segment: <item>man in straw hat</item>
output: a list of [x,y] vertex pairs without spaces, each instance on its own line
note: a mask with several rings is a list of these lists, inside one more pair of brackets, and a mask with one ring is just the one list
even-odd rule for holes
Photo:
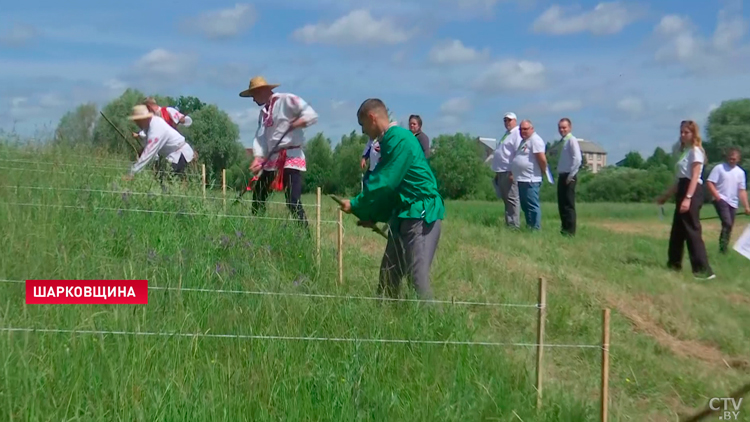
[[[160,117],[166,121],[170,126],[176,130],[179,130],[178,125],[182,125],[185,127],[189,127],[192,123],[192,118],[179,112],[176,108],[159,106],[153,97],[149,97],[141,103],[146,106],[149,111],[155,116]],[[142,131],[139,133],[134,132],[132,136],[136,137],[145,138],[145,133]]]
[[[274,93],[273,89],[280,84],[269,84],[261,75],[251,78],[248,89],[239,93],[240,97],[251,97],[261,108],[258,119],[258,124],[253,143],[253,151],[254,159],[249,169],[256,175],[257,181],[254,189],[252,211],[254,215],[265,210],[265,202],[271,190],[279,190],[284,189],[287,205],[291,213],[307,228],[308,224],[301,200],[302,190],[302,173],[306,171],[306,162],[302,147],[305,142],[304,129],[317,122],[318,115],[308,103],[298,96],[288,93]],[[262,175],[257,176],[262,169]]]
[[175,174],[184,175],[184,171],[187,166],[194,158],[194,151],[181,134],[161,118],[155,118],[145,105],[136,105],[129,119],[135,122],[146,136],[147,142],[145,147],[138,160],[132,167],[125,179],[132,179],[135,173],[140,171],[158,155],[165,156],[167,161],[171,163],[172,169]]
[[363,102],[356,115],[364,133],[373,139],[380,139],[380,160],[360,194],[350,200],[342,200],[341,210],[359,217],[362,226],[370,227],[375,223],[388,221],[390,231],[380,270],[379,295],[384,293],[393,297],[397,296],[401,279],[408,275],[422,300],[433,297],[430,285],[430,269],[440,238],[441,224],[445,211],[443,199],[438,191],[437,182],[421,146],[410,131],[390,122],[386,106],[381,100],[373,98]]

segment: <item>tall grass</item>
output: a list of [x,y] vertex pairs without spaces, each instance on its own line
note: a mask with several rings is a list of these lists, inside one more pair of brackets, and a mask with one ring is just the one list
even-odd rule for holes
[[[409,344],[98,334],[0,332],[0,420],[378,420],[493,420],[590,421],[597,415],[597,396],[577,396],[560,384],[546,387],[543,412],[536,414],[532,348],[509,352],[506,348],[486,346]],[[3,146],[0,158],[35,161],[43,164],[0,162],[17,170],[5,170],[0,195],[0,220],[5,221],[0,258],[0,277],[9,280],[42,279],[148,279],[151,286],[236,290],[373,295],[377,281],[377,260],[360,249],[377,239],[347,222],[346,239],[366,236],[358,247],[347,240],[346,285],[336,283],[335,224],[324,223],[321,266],[316,266],[314,225],[309,236],[289,219],[282,205],[271,206],[267,219],[249,219],[249,205],[228,203],[225,217],[222,200],[203,200],[201,188],[171,185],[166,193],[147,173],[129,184],[119,180],[128,167],[116,162],[81,158],[59,150],[29,154]],[[26,306],[23,283],[0,283],[0,327],[136,332],[467,341],[533,341],[533,309],[449,306],[287,296],[272,296],[151,289],[148,305]],[[533,287],[494,298],[534,303]],[[304,198],[311,223],[315,214],[311,198]],[[143,195],[106,193],[95,190],[149,192]],[[491,300],[475,291],[459,298]],[[333,210],[327,205],[323,220],[335,220]],[[586,352],[595,369],[597,354]],[[451,265],[462,266],[460,258]]]

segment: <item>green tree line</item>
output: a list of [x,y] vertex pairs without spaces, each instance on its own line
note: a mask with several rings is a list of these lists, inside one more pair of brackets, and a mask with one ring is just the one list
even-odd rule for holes
[[[227,187],[243,191],[252,176],[249,171],[250,158],[240,140],[239,128],[224,111],[195,97],[169,97],[154,95],[159,105],[175,107],[193,118],[192,126],[179,128],[198,153],[198,163],[206,165],[208,180],[221,180],[221,169],[227,169]],[[594,174],[584,166],[579,177],[577,200],[583,202],[651,202],[674,181],[674,167],[677,157],[676,152],[656,148],[651,156],[645,158],[633,150],[617,165],[611,164]],[[497,200],[492,183],[493,173],[484,161],[485,152],[475,136],[464,132],[451,135],[443,134],[432,139],[432,153],[428,161],[438,181],[440,193],[447,199],[482,200]],[[62,116],[55,134],[54,142],[70,146],[83,145],[105,149],[111,153],[134,159],[134,151],[117,131],[128,136],[138,128],[127,118],[133,107],[147,97],[141,91],[129,89],[106,105],[101,111],[116,126],[117,130],[101,116],[95,104],[84,104]],[[307,170],[304,180],[304,192],[310,193],[320,186],[323,192],[349,196],[360,191],[363,171],[360,164],[361,156],[368,139],[365,135],[353,131],[345,136],[333,147],[331,140],[322,133],[310,134],[304,149],[307,161]],[[725,150],[729,147],[739,147],[743,154],[742,168],[750,167],[750,99],[728,100],[709,114],[704,146],[710,160],[704,171],[704,179],[712,167],[723,160]],[[540,193],[544,201],[555,201],[557,187],[545,182]],[[547,144],[549,165],[554,171],[558,159],[556,143]]]

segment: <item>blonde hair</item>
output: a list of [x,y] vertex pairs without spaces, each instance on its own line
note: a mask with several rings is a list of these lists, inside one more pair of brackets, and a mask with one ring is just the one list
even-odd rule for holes
[[[680,129],[687,128],[692,134],[692,147],[698,147],[702,152],[704,156],[704,165],[708,163],[708,158],[705,150],[702,145],[702,136],[701,138],[699,127],[697,123],[691,120],[683,120],[680,125]],[[682,142],[680,139],[680,145],[682,148]]]

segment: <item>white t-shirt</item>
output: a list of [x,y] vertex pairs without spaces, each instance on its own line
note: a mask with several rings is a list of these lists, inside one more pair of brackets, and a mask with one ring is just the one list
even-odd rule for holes
[[512,160],[517,149],[521,141],[520,131],[518,126],[516,126],[509,131],[507,131],[503,138],[500,139],[493,153],[492,160],[492,170],[495,172],[506,172],[510,170]]
[[739,202],[738,194],[740,190],[746,190],[746,175],[744,170],[738,166],[732,168],[726,162],[715,166],[712,170],[707,180],[714,183],[721,199],[733,208],[737,209]]
[[696,162],[700,163],[700,172],[698,178],[698,183],[702,185],[702,174],[705,156],[701,149],[697,147],[693,147],[689,150],[682,151],[681,156],[676,165],[678,179],[683,178],[692,179],[692,168],[691,164]]
[[511,166],[511,170],[515,181],[520,182],[531,182],[533,183],[542,182],[543,178],[543,171],[537,159],[533,154],[545,152],[546,146],[544,142],[540,136],[535,133],[527,140],[521,142],[515,153]]

